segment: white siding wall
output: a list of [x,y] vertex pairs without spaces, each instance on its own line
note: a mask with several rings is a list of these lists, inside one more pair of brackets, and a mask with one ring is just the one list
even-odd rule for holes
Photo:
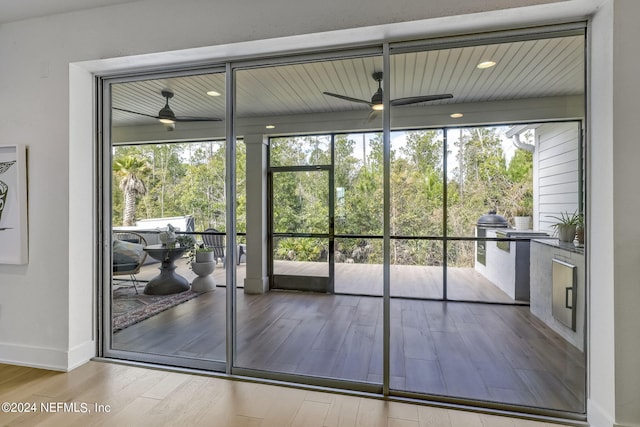
[[563,213],[573,214],[579,208],[579,176],[579,128],[577,123],[552,123],[540,126],[536,130],[537,143],[534,158],[534,168],[538,171],[534,188],[534,195],[537,207],[536,211],[534,229],[547,232],[553,233],[552,224],[556,222],[551,216],[559,216]]

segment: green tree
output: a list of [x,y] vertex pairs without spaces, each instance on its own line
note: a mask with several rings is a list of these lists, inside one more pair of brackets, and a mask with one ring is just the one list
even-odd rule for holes
[[[442,261],[442,245],[438,239],[444,236],[444,226],[448,236],[472,237],[478,217],[493,208],[508,218],[516,207],[532,200],[532,154],[518,150],[507,167],[499,132],[492,128],[461,129],[459,142],[455,140],[445,177],[442,131],[426,130],[392,134],[390,185],[391,235],[399,237],[392,240],[392,263],[439,265]],[[334,191],[335,233],[381,236],[383,212],[383,154],[382,133],[334,135],[334,189],[329,189],[326,171],[298,171],[273,174],[274,228],[281,232],[327,232],[329,191]],[[217,141],[116,147],[114,159],[129,157],[145,160],[150,167],[145,176],[146,195],[136,194],[142,201],[136,214],[151,217],[191,215],[195,218],[197,231],[212,227],[222,231],[226,230],[225,143]],[[271,142],[271,166],[326,165],[331,164],[330,135],[275,138]],[[338,238],[336,242],[336,261],[350,259],[354,262],[382,262],[382,240],[374,238]],[[284,239],[277,244],[276,255],[287,259],[310,260],[326,259],[328,247],[322,239]],[[237,231],[246,231],[246,154],[244,143],[236,144],[237,193],[236,206]],[[474,245],[463,241],[448,243],[446,256],[450,265],[467,266],[473,261]],[[116,188],[121,175],[114,174],[114,222],[125,209],[124,192]],[[448,204],[446,222],[444,217],[445,184]],[[418,237],[427,236],[437,239],[401,239],[402,236]]]
[[226,199],[225,176],[225,148],[223,143],[217,142],[209,142],[191,146],[191,155],[187,158],[184,167],[184,174],[175,186],[176,204],[184,215],[193,215],[197,230],[202,230],[211,227],[221,231],[225,231],[225,215]]
[[[336,225],[336,232],[340,234],[361,234],[382,235],[383,206],[382,165],[377,159],[382,157],[382,145],[377,143],[381,135],[361,134],[356,136],[357,140],[350,139],[345,135],[336,136],[335,161],[336,212],[337,218]],[[358,155],[354,154],[358,150]]]
[[[335,211],[336,215],[335,230],[337,234],[357,234],[377,236],[382,235],[383,227],[382,145],[381,134],[355,134],[353,135],[337,135],[335,139]],[[337,262],[343,262],[347,260],[359,263],[382,262],[382,251],[381,240],[377,239],[349,238],[340,238],[336,240],[335,254]]]
[[120,177],[119,187],[124,194],[124,208],[122,217],[123,226],[129,226],[134,225],[136,210],[136,199],[140,196],[145,195],[147,191],[145,184],[142,177],[149,172],[149,167],[145,159],[132,156],[126,156],[116,159],[113,163],[113,169],[116,175]]
[[504,213],[510,217],[531,215],[533,212],[533,153],[522,149],[517,149],[509,164],[507,171],[507,176],[511,185],[510,185],[505,193],[505,200],[509,201]]
[[[431,130],[407,132],[403,144],[392,152],[391,167],[391,234],[402,236],[420,236],[441,237],[443,232],[442,204],[443,200],[443,144],[438,132]],[[442,257],[441,244],[435,240],[411,240],[397,239],[393,241],[391,257],[393,262],[402,264],[439,265]]]
[[148,187],[148,194],[144,199],[145,206],[147,211],[147,217],[162,217],[181,216],[186,214],[183,209],[183,207],[179,205],[176,188],[179,184],[184,176],[186,167],[184,160],[186,147],[190,144],[182,143],[164,143],[144,146],[145,157],[147,157],[152,169]]
[[502,148],[501,139],[496,128],[473,128],[465,130],[460,139],[454,143],[458,151],[456,160],[457,168],[455,168],[448,182],[454,181],[456,184],[448,186],[448,230],[450,235],[465,236],[473,236],[475,225],[479,216],[493,209],[504,214],[505,204],[505,191],[511,185],[507,175],[506,162]]
[[[132,156],[146,161],[149,169],[145,176],[145,186],[147,190],[144,196],[139,197],[140,202],[137,208],[137,215],[143,218],[151,218],[190,215],[194,218],[196,230],[203,230],[209,227],[213,227],[221,231],[225,230],[226,193],[225,182],[225,143],[220,141],[204,141],[206,142],[150,144],[114,147],[114,159]],[[246,152],[244,144],[238,142],[236,148],[237,201],[236,207],[237,217],[237,230],[241,232],[246,231]],[[113,211],[113,223],[120,223],[123,206],[121,201],[124,197],[121,190],[117,188],[117,176],[114,172]]]
[[507,172],[509,179],[513,182],[518,182],[531,181],[533,177],[533,153],[522,149],[515,150],[515,152],[507,168]]

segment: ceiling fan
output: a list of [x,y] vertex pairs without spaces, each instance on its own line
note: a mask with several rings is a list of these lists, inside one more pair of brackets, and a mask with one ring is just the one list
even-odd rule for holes
[[167,129],[172,130],[172,128],[176,122],[193,122],[216,121],[222,121],[218,118],[208,117],[178,116],[177,117],[169,105],[169,99],[175,95],[171,90],[166,89],[161,91],[161,95],[166,99],[165,105],[156,116],[144,113],[121,108],[113,107],[114,110],[116,110],[158,119],[162,123],[168,126]]
[[[378,84],[378,88],[372,97],[370,101],[333,93],[327,92],[323,92],[323,94],[348,101],[367,104],[375,111],[381,111],[383,108],[383,91],[381,85],[383,74],[382,72],[373,72],[372,77]],[[401,98],[390,100],[390,106],[400,106],[451,98],[453,98],[453,94],[437,94],[433,95],[427,95]]]

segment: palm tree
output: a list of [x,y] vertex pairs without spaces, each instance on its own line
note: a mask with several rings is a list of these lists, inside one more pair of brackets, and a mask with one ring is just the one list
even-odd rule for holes
[[136,209],[136,197],[145,195],[147,191],[144,182],[140,177],[149,172],[150,169],[146,160],[142,158],[134,156],[125,156],[118,159],[114,160],[113,167],[114,172],[120,177],[119,188],[124,192],[123,226],[130,226],[134,224]]

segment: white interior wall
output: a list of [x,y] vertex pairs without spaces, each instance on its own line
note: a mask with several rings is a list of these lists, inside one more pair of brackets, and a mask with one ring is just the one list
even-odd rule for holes
[[[587,268],[589,272],[588,294],[588,335],[589,351],[588,368],[589,376],[588,413],[593,425],[602,426],[612,425],[615,419],[615,383],[614,346],[615,342],[613,317],[614,309],[614,253],[613,220],[614,201],[613,196],[613,101],[612,97],[613,83],[613,2],[608,2],[593,18],[590,36],[591,52],[599,52],[598,57],[591,60],[591,75],[589,85],[589,98],[599,102],[589,102],[588,117],[598,117],[597,121],[588,120],[588,138],[587,153],[589,171],[588,178],[588,186],[591,196],[587,203],[586,243],[587,247]],[[597,228],[591,224],[599,224]]]
[[614,273],[613,290],[613,319],[615,341],[614,346],[615,384],[615,421],[622,426],[640,426],[640,320],[638,315],[640,300],[640,229],[637,223],[637,214],[640,210],[640,200],[638,196],[640,147],[638,139],[637,113],[640,109],[640,87],[637,80],[640,73],[640,60],[638,53],[640,2],[628,0],[614,2],[613,29],[613,89],[609,94],[613,107],[611,116],[613,149],[612,154],[613,165],[611,169],[613,176],[613,216],[610,221],[613,226]]
[[[591,124],[591,165],[588,240],[591,281],[589,417],[593,426],[640,425],[640,370],[636,369],[640,340],[635,313],[639,300],[638,228],[632,226],[640,200],[634,196],[640,170],[632,161],[639,158],[640,145],[635,142],[635,112],[640,97],[637,80],[639,62],[634,45],[640,36],[635,17],[640,16],[640,4],[631,0],[571,0],[519,10],[482,11],[523,5],[526,1],[410,1],[390,10],[387,2],[326,0],[320,4],[278,0],[256,8],[246,8],[234,1],[221,2],[146,0],[135,3],[0,25],[1,85],[4,101],[0,106],[0,122],[5,140],[29,145],[30,264],[26,266],[0,266],[0,361],[66,370],[86,359],[94,342],[93,314],[95,274],[87,247],[94,251],[94,186],[87,175],[94,151],[93,112],[88,103],[93,93],[91,71],[121,70],[214,57],[223,57],[388,38],[463,33],[585,17],[596,6],[605,3],[594,19],[592,93]],[[319,37],[300,34],[423,19],[445,16],[424,22],[336,31]],[[249,42],[276,36],[288,37],[278,41]],[[157,55],[153,53],[204,47],[212,47]],[[482,12],[466,18],[454,16],[470,12]],[[94,61],[70,68],[68,63]],[[221,43],[246,42],[232,45]]]
[[592,22],[591,43],[591,64],[588,141],[589,188],[587,236],[587,246],[589,277],[589,392],[588,407],[589,419],[592,426],[640,426],[640,370],[637,365],[640,352],[640,330],[637,315],[640,293],[638,279],[640,275],[640,229],[635,223],[635,213],[640,207],[637,191],[640,173],[636,160],[640,158],[640,146],[637,142],[637,112],[639,108],[640,88],[636,83],[640,67],[640,60],[637,54],[637,42],[640,38],[640,29],[637,24],[637,18],[640,14],[640,3],[629,0],[607,0],[601,5]]

